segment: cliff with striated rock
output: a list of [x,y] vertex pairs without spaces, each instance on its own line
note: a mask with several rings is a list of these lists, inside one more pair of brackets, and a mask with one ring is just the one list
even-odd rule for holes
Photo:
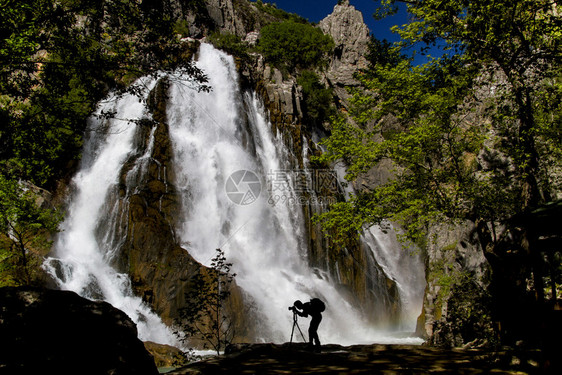
[[334,54],[330,62],[329,67],[324,75],[328,85],[333,88],[337,97],[342,106],[346,107],[349,96],[348,90],[349,88],[358,86],[359,82],[354,78],[354,74],[360,70],[366,68],[368,63],[365,56],[368,51],[368,45],[370,38],[370,33],[368,27],[364,22],[362,13],[349,4],[349,0],[346,0],[335,6],[333,12],[318,23],[320,28],[324,33],[331,35],[335,43],[335,47]]

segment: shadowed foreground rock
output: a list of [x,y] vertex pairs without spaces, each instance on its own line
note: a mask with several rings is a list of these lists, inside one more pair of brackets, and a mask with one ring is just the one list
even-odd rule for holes
[[222,357],[216,357],[192,364],[174,371],[168,374],[332,374],[425,374],[430,373],[453,374],[528,374],[543,373],[540,369],[540,353],[535,351],[519,353],[509,351],[491,352],[480,350],[448,350],[421,346],[401,345],[361,345],[346,347],[335,345],[325,345],[322,353],[309,353],[303,344],[290,345],[258,344],[251,345],[239,344],[228,354]]
[[0,374],[110,374],[114,375],[135,374],[158,374],[154,361],[137,336],[136,326],[126,314],[107,303],[87,300],[70,291],[47,290],[35,288],[9,288],[0,288]]

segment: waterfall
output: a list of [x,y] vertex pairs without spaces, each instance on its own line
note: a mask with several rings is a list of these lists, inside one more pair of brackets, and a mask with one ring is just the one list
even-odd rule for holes
[[[297,204],[285,204],[298,202],[292,180],[286,177],[286,172],[290,167],[288,153],[280,134],[273,134],[262,104],[252,92],[240,92],[235,64],[232,58],[204,43],[200,49],[197,65],[209,75],[212,91],[208,93],[196,93],[179,85],[172,86],[169,95],[168,118],[171,139],[174,146],[177,185],[183,200],[184,213],[178,230],[184,247],[201,263],[208,265],[216,248],[222,248],[232,263],[238,285],[252,297],[265,320],[261,322],[261,340],[282,342],[289,339],[292,315],[286,309],[297,299],[305,301],[316,295],[326,302],[327,308],[320,331],[323,342],[346,343],[369,342],[383,338],[361,316],[356,308],[342,296],[329,276],[308,267],[302,208]],[[288,188],[285,192],[285,202],[271,199],[266,188],[274,178]],[[251,193],[250,200],[244,201],[245,193]],[[241,194],[237,201],[234,193]]]
[[[71,182],[72,193],[67,216],[62,225],[62,230],[56,241],[54,255],[46,260],[43,267],[53,278],[61,289],[74,291],[84,297],[92,299],[102,299],[125,312],[137,325],[139,336],[142,340],[148,340],[173,345],[177,343],[170,329],[164,325],[159,317],[138,297],[133,295],[130,280],[127,274],[118,272],[111,265],[119,246],[112,240],[126,237],[112,235],[116,216],[124,214],[119,210],[117,201],[119,178],[123,164],[130,154],[135,152],[133,139],[137,131],[135,121],[149,116],[143,102],[133,95],[126,95],[122,97],[111,97],[99,105],[97,115],[115,111],[116,117],[105,121],[103,116],[93,116],[90,120],[88,134],[79,171]],[[134,84],[140,87],[145,86],[149,89],[155,85],[154,80],[143,79]]]
[[[200,263],[208,266],[217,248],[222,249],[236,274],[236,283],[251,300],[258,315],[256,322],[257,341],[285,342],[289,340],[292,324],[292,315],[288,308],[297,299],[305,302],[314,296],[323,299],[327,306],[319,331],[321,342],[345,344],[383,342],[394,342],[398,340],[374,328],[362,315],[359,309],[346,299],[328,274],[308,265],[304,215],[297,196],[295,183],[286,173],[291,167],[291,156],[281,134],[273,132],[261,100],[253,92],[241,90],[233,58],[203,42],[198,53],[197,65],[208,75],[212,92],[199,92],[182,83],[186,77],[170,76],[166,116],[173,157],[175,190],[181,203],[181,210],[176,213],[174,233],[183,248]],[[123,310],[138,324],[140,339],[172,344],[177,343],[170,331],[139,297],[133,295],[129,276],[116,270],[115,260],[126,229],[110,224],[126,216],[119,204],[119,178],[130,155],[139,152],[135,147],[135,133],[140,125],[134,119],[151,118],[145,105],[134,96],[110,99],[100,105],[99,113],[115,112],[116,116],[111,120],[95,117],[91,120],[92,134],[86,141],[82,166],[72,182],[73,190],[63,230],[55,245],[55,254],[45,262],[44,267],[63,289],[73,290],[87,298],[100,298]],[[130,190],[143,173],[143,161],[150,156],[151,144],[144,148],[146,155],[139,155],[134,166],[128,166],[127,185]],[[274,185],[283,187],[283,201],[273,200],[269,194]],[[156,81],[147,79],[138,82],[150,88],[155,87]],[[300,327],[306,332],[307,322],[303,320]],[[372,252],[377,251],[370,238]],[[399,275],[392,277],[400,285]],[[420,342],[417,338],[406,342]]]
[[[314,296],[322,297],[332,309],[322,323],[323,342],[350,342],[364,338],[365,324],[355,310],[343,300],[327,278],[318,277],[305,263],[306,247],[303,236],[304,223],[301,212],[285,204],[274,204],[268,198],[266,188],[268,175],[281,173],[289,168],[287,150],[282,146],[283,141],[273,134],[260,102],[253,93],[240,92],[233,58],[204,43],[200,49],[197,65],[209,75],[212,92],[201,94],[177,85],[170,89],[168,118],[171,139],[174,146],[177,185],[183,199],[184,213],[179,230],[183,246],[201,263],[208,266],[216,248],[223,249],[237,276],[237,284],[251,296],[264,320],[260,324],[258,340],[282,342],[289,339],[292,317],[288,309],[296,299],[305,301]],[[241,193],[252,192],[252,181],[258,188],[250,202],[232,200],[237,189]],[[247,182],[243,180],[248,177],[256,177]],[[236,184],[237,175],[243,178]]]
[[423,301],[423,295],[425,288],[425,276],[423,263],[419,251],[414,247],[403,249],[403,244],[399,242],[394,227],[389,223],[384,223],[381,225],[374,225],[364,230],[362,234],[362,240],[364,244],[368,246],[377,262],[383,269],[388,278],[396,282],[399,291],[402,308],[401,308],[399,320],[402,330],[411,332],[415,330],[416,326],[416,321],[419,314]]

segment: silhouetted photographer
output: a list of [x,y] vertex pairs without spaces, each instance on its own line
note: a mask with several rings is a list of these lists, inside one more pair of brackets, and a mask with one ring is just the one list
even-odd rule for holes
[[308,302],[303,304],[300,300],[295,301],[293,306],[288,308],[293,311],[294,314],[297,314],[302,317],[306,317],[310,316],[311,320],[308,332],[309,334],[309,347],[314,350],[319,352],[321,346],[318,335],[317,331],[320,323],[322,319],[322,313],[325,309],[325,304],[321,300],[317,298],[313,298]]

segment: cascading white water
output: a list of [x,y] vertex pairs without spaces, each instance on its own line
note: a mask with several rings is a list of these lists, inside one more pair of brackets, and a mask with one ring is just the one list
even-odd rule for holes
[[[110,241],[114,237],[106,234],[115,227],[104,219],[118,213],[114,196],[123,164],[129,155],[134,152],[133,143],[136,127],[132,121],[148,116],[145,106],[136,96],[128,95],[121,98],[111,97],[99,106],[98,113],[114,112],[118,115],[113,119],[105,121],[93,116],[90,121],[89,127],[91,131],[86,141],[80,170],[72,181],[73,192],[65,221],[62,225],[62,230],[56,242],[54,255],[42,265],[58,284],[61,289],[74,291],[84,297],[94,299],[102,299],[127,313],[136,322],[140,339],[173,345],[178,343],[172,333],[141,299],[133,295],[128,275],[116,271],[110,264],[118,247]],[[137,85],[145,85],[149,88],[154,87],[155,81],[141,80]]]
[[416,327],[416,321],[422,305],[425,286],[425,276],[423,263],[419,251],[413,247],[409,249],[403,249],[403,244],[399,242],[394,227],[389,223],[384,223],[382,227],[378,225],[374,225],[363,231],[362,238],[363,242],[370,248],[377,262],[383,269],[388,277],[396,282],[399,292],[402,306],[400,319],[401,329],[405,331],[414,331]]
[[[237,276],[235,281],[252,299],[261,319],[256,323],[260,341],[286,342],[291,334],[292,314],[287,309],[297,298],[304,301],[317,296],[324,300],[328,306],[318,333],[323,343],[420,342],[416,339],[401,341],[377,331],[361,317],[359,311],[342,297],[329,276],[308,266],[302,207],[269,200],[267,189],[271,176],[283,179],[283,172],[290,168],[288,152],[280,135],[273,133],[261,103],[253,93],[241,92],[233,59],[209,45],[201,44],[197,64],[210,78],[211,93],[198,92],[184,85],[182,77],[170,77],[167,110],[167,118],[174,157],[175,187],[182,201],[182,209],[175,232],[185,249],[199,262],[208,266],[217,248],[223,249]],[[115,119],[103,121],[92,118],[92,136],[87,141],[80,171],[73,180],[74,192],[54,256],[44,266],[63,289],[69,289],[89,298],[102,298],[125,312],[137,323],[140,339],[172,344],[178,344],[170,331],[131,290],[130,281],[127,275],[118,272],[110,265],[120,245],[113,242],[121,236],[105,233],[120,226],[105,225],[125,214],[118,209],[117,189],[124,163],[134,151],[135,125],[128,120],[150,117],[144,105],[134,96],[127,96],[101,104],[99,111],[116,112]],[[148,144],[145,157],[137,157],[137,164],[127,173],[127,186],[133,186],[143,173],[143,160],[149,157],[151,148]],[[283,194],[297,202],[291,179],[282,181],[288,188]],[[146,79],[145,85],[153,87],[155,82]],[[389,276],[399,283],[399,276]]]
[[[305,301],[316,295],[326,301],[327,310],[320,328],[320,335],[323,342],[349,343],[381,341],[381,337],[338,292],[328,277],[310,269],[305,260],[307,250],[303,237],[304,224],[300,207],[271,203],[265,190],[268,177],[289,168],[287,152],[279,135],[273,135],[259,100],[252,94],[240,92],[233,58],[204,43],[200,49],[197,65],[209,75],[212,93],[197,93],[172,84],[169,95],[168,119],[171,138],[174,147],[177,184],[184,200],[184,215],[179,232],[185,248],[201,263],[208,265],[216,248],[223,248],[237,275],[237,283],[253,297],[258,309],[266,319],[261,324],[262,340],[282,342],[289,339],[292,317],[287,309],[297,299]],[[236,174],[242,170],[261,180],[261,195],[247,204],[237,204],[230,199],[228,189],[238,189],[242,192],[256,192],[252,186],[244,183],[245,174]],[[240,176],[241,181],[231,181],[232,176]],[[290,189],[286,194],[293,194]]]

